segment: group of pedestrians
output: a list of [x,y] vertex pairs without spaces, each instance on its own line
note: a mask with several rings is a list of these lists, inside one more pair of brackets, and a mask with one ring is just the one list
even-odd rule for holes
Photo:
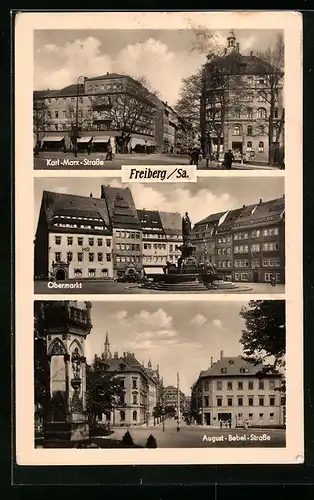
[[[200,161],[202,157],[201,149],[197,147],[195,147],[191,150],[190,155],[190,165],[195,165],[198,167]],[[224,154],[224,159],[222,163],[222,166],[227,170],[232,168],[232,164],[235,160],[233,153],[230,149],[229,151]]]

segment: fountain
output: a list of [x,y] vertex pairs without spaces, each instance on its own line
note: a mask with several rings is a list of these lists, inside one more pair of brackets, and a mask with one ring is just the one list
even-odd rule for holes
[[143,284],[142,287],[154,290],[167,291],[175,291],[188,292],[212,290],[223,290],[238,289],[240,286],[232,282],[225,282],[217,272],[215,266],[210,262],[201,266],[197,263],[196,259],[193,255],[196,249],[191,242],[191,222],[187,212],[182,219],[182,230],[183,244],[180,248],[181,255],[178,261],[177,265],[168,262],[164,269],[164,273],[152,276],[151,281]]

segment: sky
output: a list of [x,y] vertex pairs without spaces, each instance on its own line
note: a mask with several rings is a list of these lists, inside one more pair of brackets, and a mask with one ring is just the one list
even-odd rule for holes
[[282,197],[284,193],[284,180],[281,176],[268,178],[264,177],[222,178],[198,178],[197,183],[182,183],[175,185],[171,183],[134,183],[130,184],[122,183],[118,178],[101,178],[97,177],[75,178],[35,178],[34,230],[36,231],[43,190],[55,192],[74,194],[84,196],[100,197],[101,185],[110,185],[116,187],[131,187],[136,208],[141,209],[177,212],[183,215],[187,211],[191,220],[192,225],[211,214],[240,207],[251,204],[258,203],[261,198],[265,201]]
[[121,355],[127,351],[133,352],[136,358],[146,366],[150,359],[154,370],[159,363],[160,374],[164,379],[164,385],[176,385],[176,373],[180,374],[180,388],[186,395],[190,395],[190,387],[196,380],[201,370],[206,370],[210,365],[210,358],[219,359],[221,350],[225,351],[223,356],[237,356],[242,354],[242,347],[239,342],[245,323],[239,315],[240,309],[248,304],[242,300],[230,301],[197,301],[185,302],[182,308],[182,301],[157,298],[158,301],[146,302],[136,301],[92,302],[91,314],[93,327],[85,345],[87,361],[91,363],[95,353],[99,355],[103,352],[106,332],[108,332],[112,356],[116,350]]
[[[178,98],[183,78],[190,76],[195,73],[206,60],[206,54],[214,48],[226,47],[227,30],[211,32],[201,39],[202,50],[194,50],[199,44],[194,30],[190,29],[176,30],[113,30],[105,29],[103,30],[35,30],[34,35],[34,86],[35,90],[48,89],[59,89],[76,82],[79,76],[91,77],[113,72],[127,74],[136,78],[144,76],[149,83],[152,90],[157,91],[161,99],[174,106]],[[273,45],[279,32],[275,30],[234,30],[241,53],[247,54],[251,51],[262,52]]]

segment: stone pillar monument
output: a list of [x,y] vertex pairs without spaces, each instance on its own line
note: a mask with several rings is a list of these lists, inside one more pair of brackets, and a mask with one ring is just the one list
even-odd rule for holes
[[92,328],[90,311],[92,306],[89,302],[81,303],[73,301],[53,301],[45,303],[44,312],[44,320],[45,326],[49,379],[47,383],[47,402],[44,421],[44,447],[67,447],[89,440],[89,428],[86,409],[86,374],[85,341]]

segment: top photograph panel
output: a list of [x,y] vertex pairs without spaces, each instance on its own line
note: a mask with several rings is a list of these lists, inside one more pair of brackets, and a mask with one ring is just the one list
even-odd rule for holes
[[33,135],[34,170],[69,170],[82,169],[111,170],[120,169],[122,165],[196,165],[199,170],[279,170],[285,168],[284,136],[285,129],[284,102],[284,31],[273,29],[236,29],[230,25],[230,29],[215,30],[206,28],[180,29],[78,29],[57,29],[34,30]]

